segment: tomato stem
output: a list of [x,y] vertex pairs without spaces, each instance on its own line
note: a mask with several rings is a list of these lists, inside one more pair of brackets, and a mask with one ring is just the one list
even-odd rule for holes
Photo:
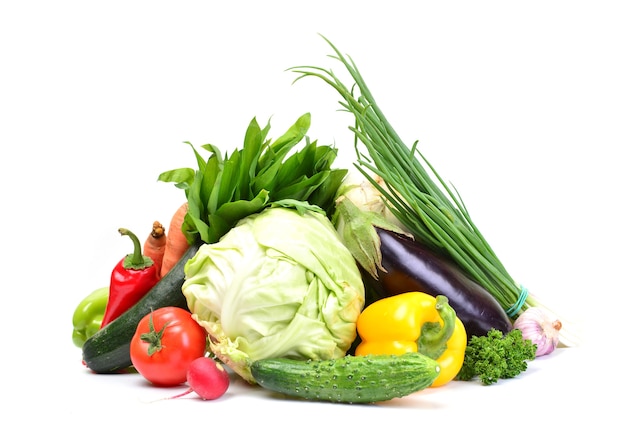
[[148,350],[148,356],[151,356],[155,353],[159,352],[162,348],[162,338],[165,330],[169,322],[165,323],[163,327],[158,331],[155,330],[153,320],[153,315],[151,312],[149,320],[149,332],[141,334],[140,339],[145,342],[149,343]]

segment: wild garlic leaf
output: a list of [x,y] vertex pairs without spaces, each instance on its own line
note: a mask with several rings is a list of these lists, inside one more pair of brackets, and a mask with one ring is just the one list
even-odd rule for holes
[[195,175],[194,169],[190,168],[181,168],[177,169],[171,170],[161,173],[158,177],[158,181],[169,182],[174,183],[176,187],[180,188],[185,190],[189,188],[193,182]]
[[[223,154],[216,145],[208,144],[201,147],[210,154],[205,160],[191,144],[198,166],[197,171],[191,168],[171,170],[160,175],[159,180],[173,182],[185,192],[190,207],[182,227],[190,241],[199,239],[207,243],[215,242],[241,219],[251,214],[259,212],[276,200],[293,200],[315,205],[328,214],[333,210],[335,193],[347,171],[333,169],[332,164],[336,157],[336,148],[321,146],[307,137],[311,120],[310,113],[300,116],[294,124],[275,141],[268,139],[270,123],[261,129],[255,117],[251,120],[246,130],[242,148]],[[295,149],[300,144],[304,146],[299,150]]]

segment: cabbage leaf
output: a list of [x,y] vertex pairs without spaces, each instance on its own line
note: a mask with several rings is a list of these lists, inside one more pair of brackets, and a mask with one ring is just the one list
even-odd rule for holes
[[254,383],[249,366],[254,360],[273,357],[287,357],[299,359],[330,359],[344,356],[356,337],[356,321],[364,305],[364,287],[358,267],[350,252],[342,243],[330,220],[321,212],[273,206],[241,220],[216,243],[203,244],[195,255],[185,266],[186,279],[181,288],[194,318],[207,330],[211,351],[230,368],[249,382]]

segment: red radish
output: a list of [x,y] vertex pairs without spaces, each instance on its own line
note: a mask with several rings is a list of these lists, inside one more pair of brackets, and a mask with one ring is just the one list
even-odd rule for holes
[[227,391],[230,381],[229,374],[221,364],[209,357],[199,357],[190,363],[187,376],[187,382],[190,387],[187,391],[169,398],[170,399],[178,398],[194,392],[204,400],[213,400],[219,398]]

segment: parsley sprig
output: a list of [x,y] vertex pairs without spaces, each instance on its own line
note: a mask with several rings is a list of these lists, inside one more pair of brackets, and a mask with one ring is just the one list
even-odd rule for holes
[[463,366],[457,376],[458,380],[467,381],[477,378],[485,385],[490,385],[495,383],[500,379],[512,378],[527,370],[527,362],[535,359],[537,345],[530,340],[523,338],[522,333],[519,329],[514,329],[505,335],[500,330],[492,329],[484,336],[472,336],[467,345]]

